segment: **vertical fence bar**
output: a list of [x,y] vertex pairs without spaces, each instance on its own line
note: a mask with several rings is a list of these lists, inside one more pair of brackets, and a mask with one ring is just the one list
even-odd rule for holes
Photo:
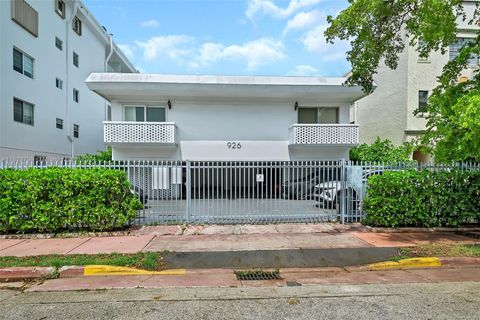
[[345,191],[341,193],[341,199],[339,199],[341,204],[338,205],[340,205],[341,223],[345,225],[346,197],[346,192],[347,176],[346,178],[347,173],[345,160],[341,160],[342,176],[341,183],[342,185],[341,190]]
[[191,175],[190,162],[188,159],[186,162],[186,218],[186,222],[190,224],[191,204],[191,187],[192,189],[191,182]]

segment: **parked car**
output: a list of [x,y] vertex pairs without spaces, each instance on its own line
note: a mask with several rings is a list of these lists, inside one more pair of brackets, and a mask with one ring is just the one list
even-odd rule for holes
[[132,186],[134,187],[130,189],[130,192],[138,197],[144,208],[145,209],[147,208],[146,205],[148,201],[148,197],[141,188],[137,186]]
[[303,177],[286,181],[282,185],[282,198],[287,199],[295,199],[295,200],[312,198],[314,194],[316,186],[325,181],[331,179],[335,177],[340,177],[340,168],[328,168],[323,170],[319,170]]
[[321,183],[315,186],[314,197],[316,201],[316,206],[319,206],[330,209],[337,209],[338,213],[340,211],[340,207],[339,203],[343,197],[346,197],[346,204],[348,209],[355,211],[361,207],[361,197],[365,194],[366,184],[367,181],[370,176],[378,174],[382,174],[384,170],[377,169],[375,170],[364,170],[361,176],[361,180],[358,183],[337,181],[329,181]]

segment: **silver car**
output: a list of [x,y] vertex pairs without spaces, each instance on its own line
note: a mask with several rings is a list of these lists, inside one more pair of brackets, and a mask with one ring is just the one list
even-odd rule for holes
[[348,181],[344,182],[340,181],[329,181],[315,185],[314,198],[317,201],[316,206],[319,206],[330,209],[337,209],[339,212],[339,203],[343,197],[346,197],[346,203],[348,208],[355,211],[361,207],[361,201],[365,192],[367,180],[370,176],[383,173],[383,170],[366,170],[362,172],[361,179],[355,179],[358,181]]

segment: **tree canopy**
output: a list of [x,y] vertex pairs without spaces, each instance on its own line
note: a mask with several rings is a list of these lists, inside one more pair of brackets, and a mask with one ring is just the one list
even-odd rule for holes
[[[459,20],[464,21],[473,27],[479,25],[480,18],[479,2],[469,16],[462,0],[349,0],[349,7],[342,11],[336,17],[328,16],[329,26],[325,33],[327,40],[333,43],[335,39],[350,40],[351,49],[347,53],[347,60],[352,64],[351,75],[347,81],[349,85],[361,85],[368,94],[373,91],[373,78],[382,63],[393,70],[397,67],[400,53],[409,45],[414,46],[421,57],[427,57],[433,50],[445,53],[449,45],[456,40]],[[478,35],[462,47],[458,56],[447,63],[438,79],[438,84],[429,99],[426,131],[421,142],[424,146],[431,149],[437,161],[460,161],[471,160],[480,161],[480,132],[479,128],[480,100],[478,96],[480,92],[480,77],[477,71],[473,77],[461,83],[457,82],[459,75],[467,66],[471,57],[480,53],[480,39]]]

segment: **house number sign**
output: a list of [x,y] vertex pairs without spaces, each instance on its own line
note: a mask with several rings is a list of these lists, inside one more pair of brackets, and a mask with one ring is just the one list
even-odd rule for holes
[[241,143],[239,142],[230,141],[226,142],[226,145],[228,149],[241,149],[242,147]]

